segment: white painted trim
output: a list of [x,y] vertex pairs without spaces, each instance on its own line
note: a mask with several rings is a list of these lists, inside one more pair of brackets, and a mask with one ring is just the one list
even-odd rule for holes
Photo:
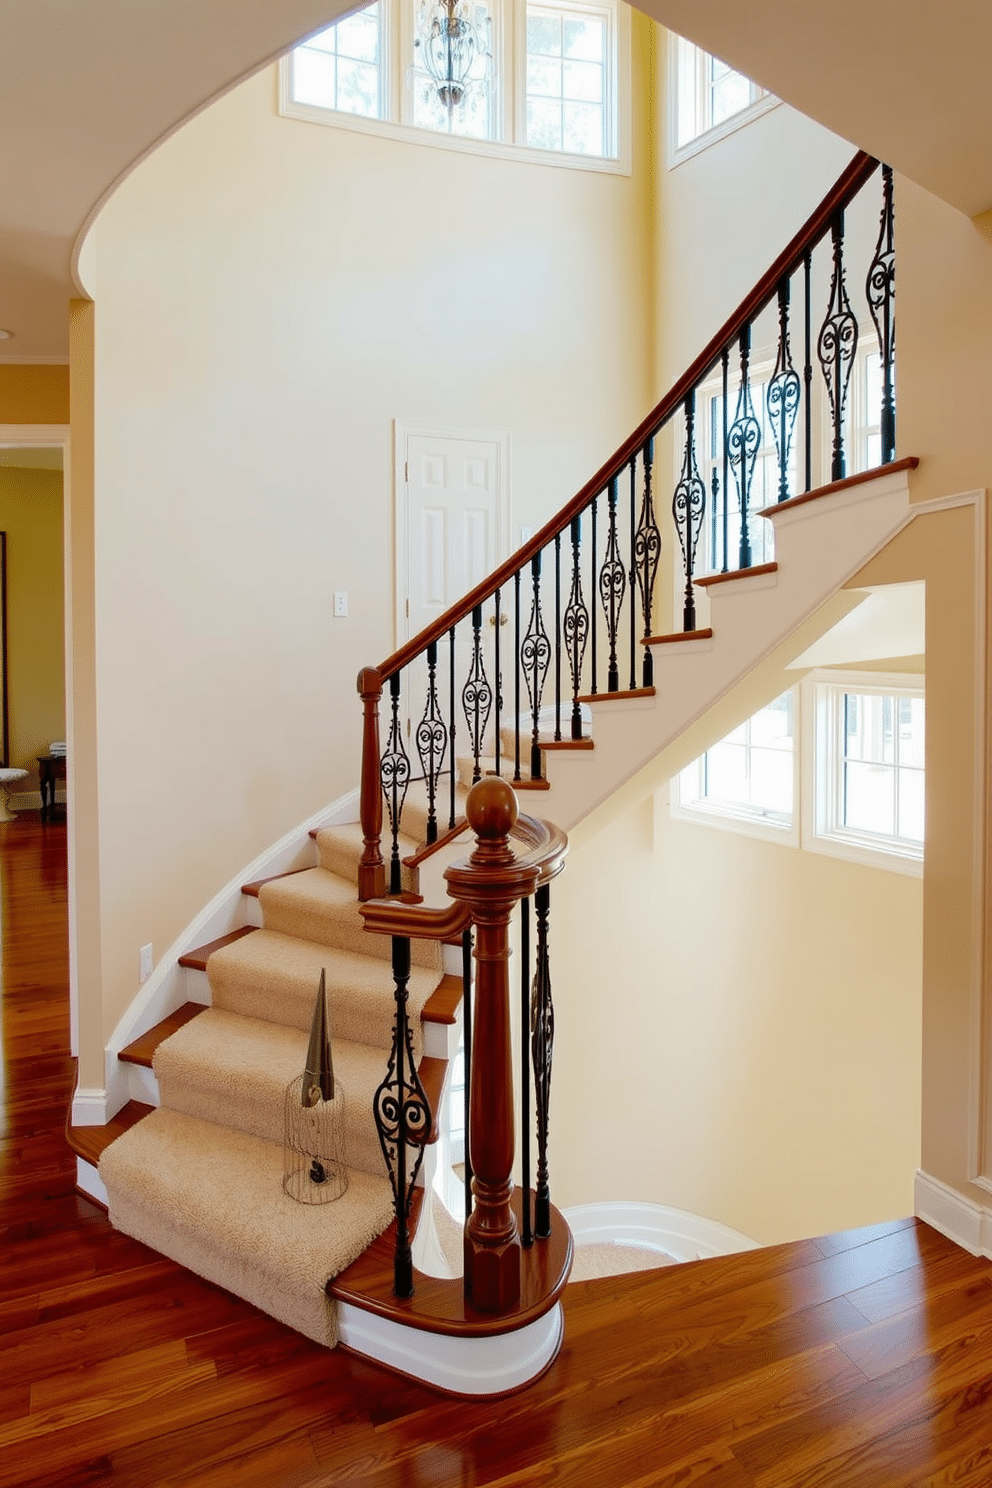
[[[358,792],[357,787],[291,830],[235,875],[184,929],[159,960],[150,977],[137,992],[112,1033],[105,1050],[105,1090],[98,1092],[103,1102],[102,1115],[77,1121],[74,1104],[73,1124],[105,1124],[132,1097],[138,1077],[133,1066],[119,1062],[118,1052],[188,1000],[185,969],[178,965],[180,955],[244,925],[259,911],[257,901],[241,894],[242,884],[316,862],[315,851],[309,832],[314,828],[358,821]],[[138,1098],[150,1099],[157,1093],[157,1084],[152,1088],[141,1083]]]
[[918,1170],[914,1181],[914,1204],[916,1216],[974,1255],[981,1255],[992,1259],[992,1209],[977,1203],[923,1170]]
[[72,1126],[98,1126],[105,1125],[114,1113],[107,1110],[107,1093],[105,1089],[94,1087],[81,1087],[76,1089],[72,1102],[71,1121]]
[[84,1159],[77,1156],[76,1161],[76,1187],[109,1210],[109,1200],[106,1189],[100,1176],[97,1168]]
[[510,473],[510,435],[504,431],[441,428],[437,425],[394,419],[394,434],[394,644],[397,649],[413,636],[405,606],[410,593],[409,572],[410,546],[409,540],[407,463],[409,456],[409,441],[412,437],[428,439],[478,441],[495,445],[497,457],[496,498],[496,531],[497,553],[493,569],[498,568],[510,553],[512,525]]
[[759,1248],[758,1242],[727,1226],[694,1213],[656,1204],[635,1202],[604,1202],[575,1206],[564,1210],[563,1215],[571,1229],[575,1246],[599,1244],[620,1244],[650,1249],[682,1261],[732,1254]]
[[[781,104],[782,100],[767,92],[742,110],[716,125],[711,126],[682,145],[678,144],[678,111],[679,93],[678,36],[674,31],[668,31],[667,81],[666,166],[671,170],[723,140]],[[705,48],[697,47],[697,51],[705,52]]]
[[339,1340],[345,1346],[417,1380],[421,1380],[456,1395],[477,1397],[495,1395],[517,1389],[538,1377],[557,1355],[563,1336],[563,1319],[560,1303],[531,1324],[517,1330],[483,1338],[464,1338],[427,1332],[375,1315],[348,1303],[338,1303]]

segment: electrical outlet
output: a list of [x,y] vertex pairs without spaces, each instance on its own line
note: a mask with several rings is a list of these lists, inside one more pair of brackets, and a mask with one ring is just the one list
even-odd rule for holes
[[140,948],[139,953],[139,982],[144,983],[151,974],[153,967],[153,943],[148,943]]
[[348,595],[346,591],[334,591],[334,608],[333,613],[336,618],[343,618],[348,616]]

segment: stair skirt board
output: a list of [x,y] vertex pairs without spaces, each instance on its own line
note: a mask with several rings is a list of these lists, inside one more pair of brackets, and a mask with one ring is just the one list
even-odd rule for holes
[[727,1226],[694,1213],[652,1203],[608,1201],[575,1206],[563,1211],[572,1233],[576,1251],[585,1246],[611,1244],[641,1248],[681,1262],[732,1254],[758,1248],[758,1242]]

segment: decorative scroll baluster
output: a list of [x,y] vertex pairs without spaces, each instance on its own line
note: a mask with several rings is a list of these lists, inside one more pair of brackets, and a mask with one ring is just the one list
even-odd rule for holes
[[561,534],[557,533],[554,540],[555,562],[555,621],[554,626],[555,644],[554,648],[555,660],[555,729],[554,736],[556,743],[562,740],[561,724],[561,668],[562,648],[561,644],[562,626],[561,601]]
[[673,496],[672,511],[681,548],[686,579],[683,617],[684,631],[692,631],[697,627],[693,588],[694,561],[705,510],[705,487],[699,474],[695,449],[695,392],[690,392],[685,402],[686,435],[685,452],[681,476]]
[[521,1042],[521,1059],[520,1072],[521,1088],[520,1111],[521,1153],[521,1201],[522,1219],[521,1242],[524,1247],[531,1247],[534,1238],[532,1225],[530,1195],[531,1173],[530,1116],[530,1065],[529,1034],[531,1025],[530,964],[530,900],[524,897],[520,904]]
[[[410,1298],[414,1292],[410,1228],[410,1213],[412,1196],[423,1158],[423,1148],[431,1129],[431,1115],[428,1100],[417,1073],[407,1009],[407,988],[411,966],[410,943],[407,937],[392,936],[392,967],[395,986],[395,1014],[392,1047],[384,1080],[376,1090],[373,1106],[374,1118],[393,1193],[397,1232],[394,1260],[394,1292],[397,1297]],[[411,1164],[411,1148],[415,1151]]]
[[482,743],[492,705],[492,690],[486,676],[481,638],[482,618],[482,606],[476,606],[472,612],[473,646],[472,661],[468,679],[462,691],[462,701],[469,733],[473,757],[473,783],[481,779],[481,763]]
[[381,763],[381,780],[389,816],[392,841],[390,865],[390,893],[400,893],[402,875],[399,847],[400,820],[411,774],[410,762],[403,742],[401,722],[399,714],[401,675],[398,671],[390,677],[391,717],[390,730]]
[[891,166],[882,165],[883,197],[879,234],[875,252],[866,280],[866,295],[878,338],[881,360],[882,384],[882,399],[880,423],[880,457],[882,464],[895,460],[895,421],[894,376],[895,327],[894,310],[895,282],[893,175]]
[[858,340],[857,322],[850,305],[846,289],[843,255],[843,212],[838,212],[831,225],[833,266],[827,316],[821,328],[817,345],[817,352],[828,390],[833,428],[831,480],[842,480],[847,473],[843,444],[843,428],[846,403]]
[[630,674],[629,687],[632,692],[637,686],[637,615],[636,610],[637,576],[635,556],[637,503],[636,498],[636,454],[629,462],[630,487],[629,496],[629,549],[630,557],[629,580],[630,585],[629,628]]
[[501,592],[497,588],[495,592],[494,645],[495,698],[495,720],[494,733],[495,755],[495,774],[500,775],[501,744],[501,716],[503,703],[502,690],[501,647],[500,635],[501,623]]
[[[641,508],[634,540],[634,573],[640,589],[643,624],[643,636],[645,643],[651,635],[653,595],[661,551],[661,537],[653,506],[652,479],[654,440],[650,439],[643,449],[644,484]],[[645,645],[642,674],[642,686],[646,688],[653,685],[653,656],[650,648]],[[632,574],[632,595],[634,579]]]
[[743,569],[751,566],[752,559],[749,526],[749,500],[754,471],[761,442],[761,427],[755,415],[749,380],[750,342],[750,327],[745,327],[740,336],[740,384],[734,421],[729,430],[729,460],[739,499],[740,529],[739,565]]
[[550,903],[550,884],[542,884],[535,893],[537,923],[536,967],[532,993],[530,1017],[537,1125],[538,1154],[535,1202],[534,1233],[538,1239],[547,1238],[551,1233],[548,1157],[548,1131],[554,1033],[554,1012],[551,987],[548,930]]
[[518,783],[521,779],[521,700],[520,681],[521,659],[521,572],[518,568],[514,575],[515,640],[514,659],[514,743],[515,747],[513,780]]
[[428,817],[426,831],[426,841],[431,844],[437,840],[438,830],[435,802],[439,779],[446,751],[447,733],[439,706],[436,678],[437,658],[437,642],[431,642],[427,648],[428,676],[428,692],[424,715],[418,727],[416,736],[418,752],[427,786],[428,802]]
[[571,523],[572,567],[572,581],[569,600],[565,610],[564,623],[564,637],[568,658],[572,689],[571,738],[578,741],[582,736],[581,708],[579,702],[582,666],[589,633],[589,613],[583,598],[580,567],[580,517],[575,517]]
[[540,597],[541,554],[537,554],[532,560],[531,567],[533,593],[528,628],[521,647],[521,663],[527,688],[532,717],[531,778],[536,781],[542,779],[542,757],[539,741],[539,717],[542,695],[551,656],[551,645],[544,626]]
[[778,291],[779,343],[776,365],[766,391],[766,406],[778,457],[779,477],[778,502],[789,498],[788,468],[790,450],[801,394],[800,379],[793,366],[789,336],[789,313],[790,281],[786,278],[781,281]]
[[621,611],[626,588],[626,575],[620,556],[617,528],[617,481],[614,477],[608,484],[608,534],[604,561],[599,574],[599,591],[607,626],[609,649],[607,691],[612,692],[619,691],[619,672],[617,646]]
[[[591,502],[591,545],[590,588],[591,596],[595,595],[597,587],[597,531],[598,495]],[[598,691],[597,681],[598,661],[597,630],[597,609],[593,598],[591,607],[591,692],[594,696]]]
[[454,828],[456,820],[456,770],[455,765],[456,709],[455,660],[456,626],[451,626],[449,632],[449,786],[450,803],[449,816],[449,831]]

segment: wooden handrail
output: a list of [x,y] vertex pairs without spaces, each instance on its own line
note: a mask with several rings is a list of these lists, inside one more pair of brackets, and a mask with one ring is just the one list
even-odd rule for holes
[[605,464],[566,505],[487,578],[383,662],[376,670],[383,683],[408,664],[506,584],[570,524],[668,421],[729,345],[772,299],[782,278],[792,274],[827,232],[833,220],[879,168],[879,161],[862,150],[856,155],[801,228],[687,370]]

